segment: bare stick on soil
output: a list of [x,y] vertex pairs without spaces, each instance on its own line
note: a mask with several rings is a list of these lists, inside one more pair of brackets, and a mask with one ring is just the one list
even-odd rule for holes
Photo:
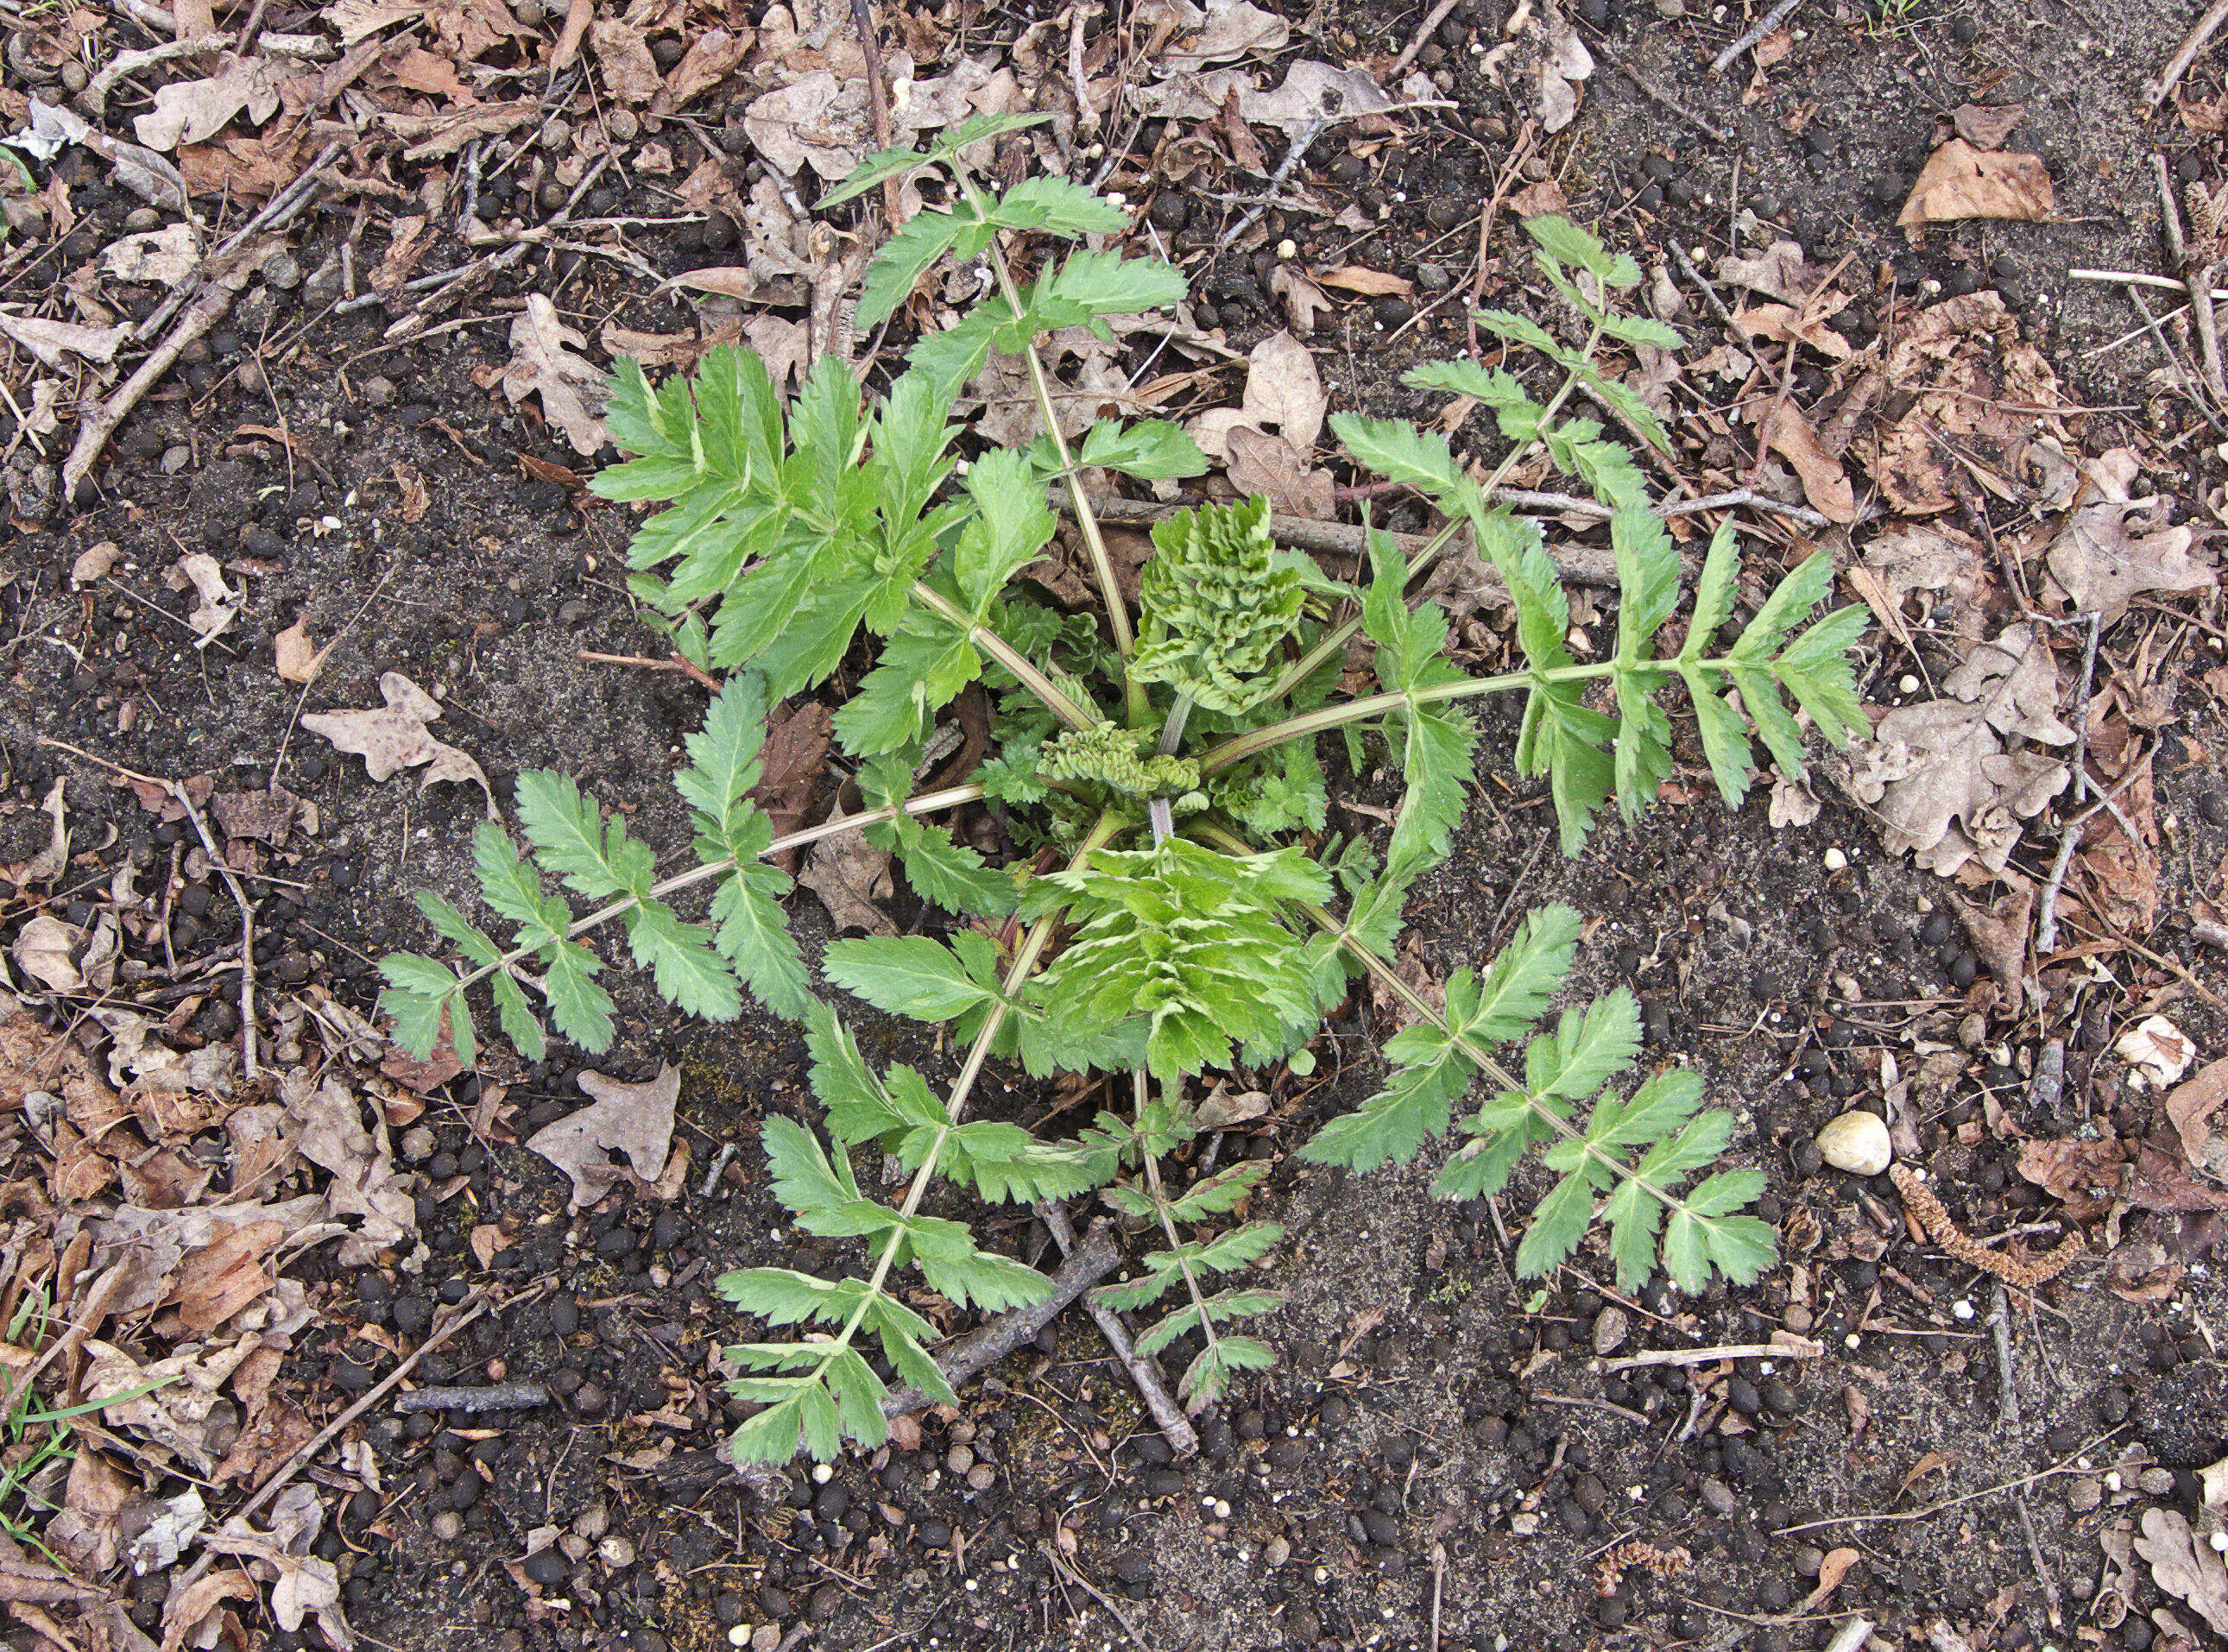
[[1437,3],[1427,13],[1412,36],[1393,63],[1383,83],[1395,86],[1418,57],[1440,25],[1454,10],[1459,0],[1437,0]]
[[1320,118],[1311,120],[1294,136],[1287,151],[1274,173],[1271,175],[1262,196],[1223,238],[1224,245],[1234,244],[1268,209],[1302,157],[1329,123]]
[[[1030,1341],[1079,1295],[1114,1271],[1124,1258],[1106,1221],[1094,1222],[1080,1244],[1072,1248],[1052,1281],[1052,1290],[1042,1301],[1011,1310],[949,1346],[938,1357],[938,1365],[953,1388],[998,1362]],[[935,1402],[919,1388],[906,1387],[889,1393],[881,1404],[884,1416],[893,1417],[919,1409]]]
[[522,1381],[483,1386],[426,1386],[398,1396],[392,1409],[397,1412],[455,1411],[475,1412],[527,1410],[547,1405],[550,1393],[541,1382]]
[[1606,1373],[1646,1367],[1672,1366],[1687,1367],[1745,1358],[1776,1359],[1807,1359],[1822,1356],[1824,1344],[1808,1340],[1779,1343],[1725,1345],[1687,1350],[1661,1350],[1600,1362],[1600,1370]]
[[2167,99],[2181,77],[2213,35],[2228,18],[2228,0],[2214,0],[2196,22],[2155,80],[2145,88],[2144,99],[2154,109]]
[[[225,314],[253,272],[244,258],[202,284],[174,328],[125,382],[83,418],[76,440],[62,468],[63,496],[71,496],[95,464],[113,432],[176,362],[187,346],[208,333]],[[315,195],[314,185],[295,192],[284,213],[259,215],[258,230],[274,230],[299,213]]]
[[[1150,1414],[1177,1456],[1189,1456],[1198,1450],[1197,1432],[1168,1394],[1151,1361],[1136,1354],[1127,1332],[1117,1314],[1086,1297],[1085,1304],[1109,1345],[1132,1379]],[[1065,1208],[1057,1201],[1046,1201],[1036,1208],[1063,1252],[1072,1252],[1078,1242]]]
[[1801,0],[1780,0],[1765,16],[1727,47],[1712,61],[1712,73],[1722,74],[1738,57],[1763,41],[1801,3]]
[[1590,48],[1595,56],[1606,61],[1651,99],[1720,144],[1729,146],[1735,141],[1733,137],[1683,105],[1643,74],[1616,57],[1609,55],[1604,44],[1596,42]]

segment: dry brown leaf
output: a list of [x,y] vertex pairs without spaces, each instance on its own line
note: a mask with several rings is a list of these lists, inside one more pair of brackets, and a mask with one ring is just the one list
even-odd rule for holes
[[1853,348],[1843,335],[1826,324],[1827,319],[1847,306],[1849,296],[1833,290],[1811,301],[1809,307],[1770,303],[1745,309],[1734,317],[1735,323],[1747,337],[1764,337],[1779,343],[1801,342],[1832,360],[1843,361],[1853,355]]
[[2058,692],[2056,666],[2040,631],[2016,624],[1975,650],[1965,663],[1943,681],[1946,698],[1896,708],[1879,719],[1871,739],[1853,741],[1842,784],[1858,801],[1875,807],[1890,854],[1914,851],[1919,864],[1946,874],[1975,855],[2000,873],[2020,834],[2020,821],[2036,813],[2070,781],[2065,765],[2027,748],[2007,750],[2006,736],[2049,746],[2071,745],[2075,734],[2055,714]]
[[204,1621],[213,1617],[227,1599],[257,1600],[259,1593],[254,1583],[243,1571],[224,1568],[209,1572],[184,1588],[175,1589],[163,1602],[164,1632],[160,1652],[181,1652],[189,1636],[193,1636]]
[[792,176],[808,165],[823,180],[834,183],[849,173],[873,145],[873,129],[864,79],[846,81],[828,70],[819,70],[762,94],[746,106],[742,125],[754,149],[766,161]]
[[1799,310],[1826,277],[1827,269],[1806,263],[1801,245],[1790,240],[1779,240],[1753,259],[1727,255],[1718,260],[1719,278],[1734,285],[1764,294]]
[[2151,1508],[2143,1514],[2141,1536],[2134,1541],[2135,1553],[2150,1566],[2153,1581],[2166,1593],[2185,1601],[2203,1617],[2217,1633],[2228,1636],[2228,1562],[2193,1533],[2186,1517],[2173,1509]]
[[602,70],[606,86],[614,97],[627,104],[639,106],[648,103],[663,87],[663,80],[641,28],[625,18],[606,16],[595,18],[588,26],[586,38]]
[[156,90],[152,109],[134,118],[134,132],[139,142],[153,150],[170,150],[182,143],[199,143],[211,137],[244,110],[258,125],[270,118],[279,108],[281,80],[299,66],[291,61],[259,56],[246,59],[227,52],[216,74],[205,79],[170,82]]
[[2168,1094],[2165,1105],[2167,1115],[2174,1126],[2191,1164],[2220,1174],[2228,1171],[2228,1136],[2224,1136],[2216,1149],[2213,1118],[2228,1101],[2228,1058],[2212,1061]]
[[566,1172],[573,1184],[570,1207],[575,1212],[595,1203],[627,1175],[608,1156],[613,1150],[624,1154],[640,1190],[660,1176],[669,1158],[680,1085],[678,1069],[664,1064],[655,1079],[640,1084],[625,1083],[588,1070],[578,1080],[592,1104],[539,1130],[524,1143],[526,1147]]
[[206,1335],[264,1297],[276,1282],[267,1265],[267,1257],[286,1233],[277,1222],[250,1222],[227,1229],[219,1239],[187,1254],[181,1265],[176,1294],[181,1320],[189,1330]]
[[826,765],[832,733],[832,711],[824,702],[807,700],[770,719],[766,738],[760,752],[763,776],[749,794],[752,802],[767,815],[776,837],[800,829],[812,809]]
[[744,63],[757,40],[756,32],[747,27],[733,29],[714,28],[691,33],[684,56],[665,77],[664,83],[652,101],[652,110],[661,113],[676,111],[721,83]]
[[375,1107],[367,1125],[365,1107],[338,1078],[328,1076],[313,1086],[305,1072],[286,1075],[281,1081],[281,1098],[300,1131],[294,1143],[299,1153],[330,1173],[325,1199],[334,1215],[356,1217],[359,1226],[338,1249],[343,1265],[359,1267],[372,1260],[379,1250],[399,1245],[415,1231],[415,1200],[394,1168],[387,1125]]
[[308,636],[305,620],[298,619],[272,637],[277,675],[285,681],[305,685],[315,681],[323,666],[328,650],[317,650]]
[[1286,21],[1245,0],[1210,0],[1204,12],[1192,12],[1197,32],[1179,37],[1180,43],[1166,50],[1158,60],[1162,72],[1196,71],[1213,62],[1224,61],[1253,54],[1271,54],[1283,50],[1290,38]]
[[1328,402],[1310,351],[1289,332],[1278,331],[1255,346],[1249,356],[1249,371],[1240,409],[1213,408],[1192,420],[1191,432],[1211,458],[1227,459],[1226,432],[1238,425],[1245,425],[1279,434],[1303,455],[1310,453],[1322,426]]
[[284,788],[274,784],[262,791],[216,793],[210,798],[210,807],[226,836],[232,838],[253,838],[284,846],[302,807],[302,800]]
[[2055,213],[2054,192],[2047,169],[2036,156],[1977,149],[1962,138],[1952,138],[1929,157],[1898,220],[1898,225],[1914,232],[1927,223],[1979,218],[2046,221]]
[[477,784],[486,795],[489,815],[496,817],[492,788],[481,767],[467,754],[432,737],[425,725],[440,716],[439,704],[400,672],[383,672],[379,682],[386,707],[311,714],[301,718],[302,727],[329,740],[338,750],[363,756],[369,778],[382,782],[404,768],[426,765],[420,788],[439,781]]
[[509,341],[514,358],[503,370],[500,381],[507,399],[515,406],[530,394],[540,394],[544,415],[582,456],[593,455],[610,438],[599,413],[608,395],[607,375],[578,351],[587,347],[585,336],[560,320],[552,299],[541,293],[528,294],[526,311],[514,321]]
[[308,1616],[317,1616],[323,1636],[344,1652],[355,1643],[341,1608],[341,1586],[335,1564],[309,1553],[323,1518],[315,1488],[298,1482],[280,1494],[268,1510],[269,1532],[258,1532],[242,1517],[235,1517],[202,1537],[206,1548],[246,1559],[249,1573],[271,1585],[270,1610],[282,1630],[298,1632]]
[[2125,612],[2131,597],[2152,592],[2182,592],[2211,590],[2218,581],[2218,570],[2193,557],[2193,530],[2186,525],[2160,525],[2139,535],[2130,531],[2129,518],[2137,503],[2106,501],[2077,509],[2047,554],[2049,569],[2080,611],[2098,612],[2108,624]]
[[1808,503],[1834,522],[1848,523],[1857,520],[1853,488],[1839,460],[1821,447],[1815,432],[1804,415],[1790,405],[1776,402],[1764,416],[1764,437],[1769,446],[1789,461],[1801,479]]
[[201,247],[192,226],[182,222],[157,230],[128,234],[112,243],[103,253],[103,269],[120,281],[168,286],[181,285],[192,276],[201,259]]
[[103,329],[69,322],[32,317],[0,314],[0,334],[22,344],[48,367],[61,370],[67,365],[66,355],[74,355],[94,362],[109,362],[133,329],[127,321]]
[[243,598],[226,584],[221,566],[208,554],[197,552],[182,557],[176,569],[196,591],[199,599],[188,621],[196,634],[195,646],[202,649],[228,628],[237,616]]
[[1999,150],[2004,141],[2022,120],[2026,112],[2024,103],[2015,103],[1996,106],[1978,106],[1969,102],[1954,110],[1950,118],[1958,135],[1974,148],[1982,150]]
[[1805,1614],[1811,1612],[1829,1597],[1862,1557],[1859,1550],[1847,1546],[1832,1549],[1823,1558],[1819,1568],[1815,1586],[1797,1610]]
[[84,989],[86,979],[73,957],[87,932],[50,914],[40,913],[26,922],[17,935],[10,953],[19,970],[57,992],[71,993]]
[[899,933],[895,924],[878,903],[895,893],[889,854],[868,843],[862,833],[847,832],[813,844],[797,879],[820,899],[839,932],[855,929],[873,937],[891,937]]
[[1314,279],[1324,285],[1338,287],[1365,296],[1381,296],[1412,297],[1415,290],[1413,284],[1407,278],[1358,266],[1348,265],[1334,271],[1316,276]]
[[67,821],[66,780],[57,777],[40,806],[51,820],[48,845],[26,861],[13,866],[0,864],[0,874],[20,889],[34,885],[50,886],[67,869],[69,837]]
[[1326,521],[1335,517],[1334,478],[1328,470],[1309,470],[1301,453],[1285,439],[1245,425],[1232,426],[1226,434],[1227,472],[1232,485],[1243,494],[1266,496],[1276,512]]

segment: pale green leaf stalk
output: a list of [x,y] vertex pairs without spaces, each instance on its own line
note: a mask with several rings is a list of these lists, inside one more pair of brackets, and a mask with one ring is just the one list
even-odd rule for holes
[[[502,1036],[537,1059],[554,1034],[592,1053],[615,1035],[597,931],[614,927],[656,992],[681,1014],[725,1021],[750,1003],[804,1025],[816,1117],[766,1116],[760,1127],[772,1190],[802,1231],[856,1252],[853,1277],[752,1267],[720,1284],[759,1334],[728,1350],[735,1393],[758,1408],[736,1435],[737,1454],[771,1462],[880,1443],[893,1383],[951,1401],[919,1293],[991,1315],[1042,1298],[1047,1279],[926,1204],[939,1181],[951,1205],[1097,1197],[1153,1235],[1105,1304],[1160,1315],[1137,1341],[1146,1357],[1189,1351],[1177,1388],[1193,1409],[1216,1403],[1271,1355],[1241,1325],[1279,1300],[1262,1284],[1283,1232],[1247,1214],[1265,1167],[1203,1136],[1195,1097],[1309,1069],[1323,1015],[1365,976],[1408,1008],[1379,1092],[1302,1146],[1303,1160],[1368,1173],[1435,1153],[1441,1197],[1501,1194],[1528,1159],[1552,1178],[1511,1260],[1535,1274],[1598,1245],[1621,1289],[1660,1271],[1683,1290],[1755,1276],[1773,1256],[1755,1170],[1724,1167],[1737,1120],[1676,1067],[1631,1082],[1640,1031],[1629,994],[1562,1005],[1581,938],[1576,913],[1552,905],[1529,914],[1489,965],[1450,976],[1437,1002],[1391,966],[1409,892],[1456,848],[1482,750],[1465,701],[1495,692],[1522,696],[1512,765],[1553,802],[1565,852],[1578,853],[1605,805],[1636,816],[1674,770],[1685,718],[1729,808],[1742,804],[1758,752],[1796,772],[1809,728],[1834,742],[1863,727],[1850,663],[1861,611],[1810,618],[1833,583],[1825,553],[1754,592],[1745,587],[1731,520],[1718,526],[1690,596],[1638,454],[1565,405],[1580,396],[1659,449],[1661,426],[1595,359],[1604,340],[1672,349],[1675,334],[1617,308],[1638,267],[1564,219],[1525,225],[1578,342],[1506,311],[1477,321],[1559,377],[1544,401],[1513,370],[1454,362],[1415,369],[1410,384],[1479,402],[1504,447],[1489,471],[1432,431],[1341,411],[1331,426],[1360,467],[1423,496],[1445,523],[1413,560],[1378,540],[1354,588],[1278,544],[1266,500],[1199,505],[1161,522],[1130,613],[1081,480],[1092,469],[1158,482],[1200,473],[1206,460],[1180,429],[1153,419],[1068,426],[1041,339],[1181,298],[1176,270],[1096,244],[1128,228],[1125,210],[1061,179],[988,189],[978,171],[1015,119],[966,122],[928,150],[873,156],[829,202],[927,169],[949,176],[948,203],[897,228],[868,267],[857,319],[925,327],[887,390],[872,398],[829,357],[786,405],[754,355],[729,348],[660,384],[623,361],[606,417],[630,458],[594,478],[596,492],[643,515],[629,549],[636,595],[669,620],[685,657],[724,679],[675,778],[696,864],[659,878],[660,851],[562,774],[521,777],[518,843],[490,824],[475,843],[481,915],[429,892],[419,906],[447,954],[389,957],[381,1006],[406,1048],[477,1058],[476,996],[484,983]],[[791,932],[779,854],[855,829],[889,853],[925,909],[912,934],[832,942],[813,960]],[[1570,651],[1571,609],[1539,528],[1496,498],[1512,469],[1537,457],[1605,504],[1620,594],[1615,651],[1582,663]],[[865,800],[864,811],[779,837],[753,800],[767,720],[778,701],[817,691],[835,700],[835,740]],[[1414,587],[1463,535],[1508,588],[1515,619],[1510,669],[1473,677],[1448,658],[1448,622]],[[990,1064],[1107,1077],[1127,1100],[1074,1136],[1038,1138],[1008,1119],[971,1116]],[[951,411],[993,350],[1023,360],[1047,434],[1027,451],[977,451]],[[1328,836],[1329,735],[1360,771],[1375,743],[1404,786],[1388,829],[1368,842]],[[878,1071],[824,991],[939,1029],[962,1056],[947,1085],[901,1062]],[[1035,576],[1053,547],[1057,489],[1092,561],[1097,608],[1070,613]],[[913,298],[945,259],[985,261],[992,294],[940,331]],[[852,1155],[897,1165],[902,1193],[862,1186]],[[1374,683],[1352,684],[1348,652],[1365,637]],[[973,765],[916,796],[957,745]],[[1753,611],[1731,648],[1711,652],[1744,602]],[[1684,609],[1681,650],[1658,650]]]

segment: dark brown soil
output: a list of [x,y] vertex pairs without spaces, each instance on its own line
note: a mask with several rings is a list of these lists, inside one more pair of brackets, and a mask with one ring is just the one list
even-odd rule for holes
[[[2150,1646],[2147,1580],[2122,1628],[2092,1626],[2101,1527],[2152,1500],[2193,1511],[2196,1468],[2228,1452],[2219,1285],[2201,1259],[2168,1302],[2122,1301],[2089,1258],[1993,1334],[1995,1284],[1905,1229],[1894,1189],[1820,1169],[1810,1139],[1923,1037],[1955,1048],[1974,960],[1943,881],[1879,855],[1869,823],[1833,798],[1811,827],[1774,832],[1760,793],[1736,816],[1706,789],[1560,859],[1545,799],[1501,778],[1513,729],[1499,717],[1456,859],[1418,892],[1416,953],[1435,974],[1486,959],[1530,906],[1568,900],[1588,919],[1578,993],[1627,983],[1645,1001],[1652,1060],[1690,1063],[1740,1119],[1733,1157],[1766,1171],[1783,1261],[1755,1287],[1619,1299],[1597,1247],[1546,1281],[1513,1279],[1510,1241],[1546,1181],[1527,1170],[1495,1213],[1430,1199],[1437,1158],[1379,1176],[1328,1174],[1285,1156],[1382,1073],[1367,1008],[1333,1028],[1319,1090],[1286,1080],[1270,1122],[1221,1149],[1278,1158],[1264,1213],[1286,1224],[1274,1368],[1201,1419],[1202,1453],[1175,1462],[1079,1312],[922,1425],[920,1446],[791,1472],[765,1495],[722,1466],[718,1348],[737,1331],[712,1282],[733,1266],[842,1260],[784,1232],[755,1143],[769,1112],[810,1117],[799,1038],[754,1012],[732,1028],[676,1023],[639,989],[623,989],[620,1042],[590,1066],[629,1080],[679,1066],[691,1185],[671,1206],[618,1195],[568,1220],[564,1179],[537,1156],[473,1138],[474,1077],[433,1098],[419,1251],[356,1277],[311,1252],[295,1264],[328,1316],[282,1379],[314,1416],[333,1413],[393,1364],[355,1326],[413,1341],[437,1302],[546,1286],[421,1364],[419,1380],[543,1380],[562,1398],[529,1413],[364,1420],[382,1483],[325,1539],[365,1640],[383,1648],[718,1648],[737,1626],[810,1627],[822,1647],[1184,1649],[1820,1645],[1851,1610],[1902,1644],[1944,1619],[1977,1647]],[[139,772],[295,791],[320,817],[251,889],[272,992],[317,985],[368,1013],[381,953],[429,941],[411,891],[468,888],[477,791],[368,778],[298,724],[301,711],[379,704],[379,676],[396,670],[444,696],[437,733],[481,762],[503,806],[521,769],[560,768],[674,858],[688,836],[665,776],[704,699],[683,676],[580,659],[669,651],[624,591],[625,517],[554,483],[524,480],[515,455],[580,466],[538,420],[474,386],[473,368],[502,362],[520,294],[547,291],[576,319],[677,332],[694,313],[623,270],[559,258],[497,283],[481,323],[418,344],[385,345],[381,310],[321,316],[297,286],[260,284],[123,429],[90,498],[48,515],[26,470],[1,560],[0,863],[44,843],[37,802],[61,773],[80,849],[68,899],[97,901],[125,861],[153,888],[182,835],[54,739]],[[1742,207],[1779,220],[1818,262],[1850,255],[1864,337],[1935,291],[1997,286],[2084,406],[2088,450],[2170,439],[2194,417],[2148,381],[2156,360],[2124,298],[2068,270],[2161,266],[2150,150],[2218,179],[2218,144],[2140,115],[2137,94],[2186,23],[2153,7],[1916,5],[1879,20],[1816,0],[1756,102],[1706,64],[1742,20],[1612,3],[1580,121],[1542,150],[1578,214],[1652,266],[1670,246],[1722,251]],[[2052,1204],[2014,1170],[2016,1142],[1958,1130],[2001,1104],[2027,1134],[2145,1136],[2164,1124],[2109,1049],[2122,1028],[2162,1005],[2206,1053],[2220,1052],[2228,1016],[2143,958],[2125,955],[2050,1023],[1996,1017],[1923,1117],[1929,1168],[1969,1233],[2044,1220]],[[1468,3],[1432,57],[1457,104],[1335,178],[1335,133],[1308,155],[1309,189],[1383,221],[1364,239],[1303,218],[1269,225],[1319,265],[1466,268],[1509,131],[1523,116],[1478,68],[1502,14]],[[2026,103],[2020,138],[2057,178],[2060,222],[1960,226],[1913,251],[1892,221],[1946,112],[1965,100]],[[2221,706],[2199,686],[2210,632],[2156,765],[2164,913],[2211,896],[2228,846]],[[1397,375],[1463,341],[1457,308],[1386,343],[1406,315],[1359,302],[1314,338],[1336,406],[1428,413]],[[184,547],[246,571],[241,618],[198,651],[161,576]],[[1819,1359],[1746,1360],[1705,1395],[1680,1364],[1611,1370],[1600,1357],[1764,1341],[1793,1326],[1825,1343]],[[1227,255],[1194,272],[1237,349],[1282,323],[1252,265]],[[517,1136],[579,1104],[577,1051],[502,1079]],[[1398,48],[1420,14],[1369,3],[1312,14],[1328,55]],[[298,618],[336,651],[306,692],[277,678],[271,637]],[[181,957],[234,938],[239,915],[216,882],[171,933]],[[2069,1084],[2046,1117],[2025,1099],[2041,1041],[2074,1028]],[[725,260],[691,226],[637,242],[663,272]],[[1635,1542],[1689,1559],[1601,1592],[1599,1557]],[[2162,490],[2194,502],[2220,477],[2208,443],[2187,441]],[[298,226],[297,271],[317,271],[351,228],[345,209]],[[2170,919],[2143,944],[2212,983],[2219,962]],[[578,1555],[522,1582],[529,1533],[563,1527]],[[1707,140],[1610,62],[1627,64],[1738,142]],[[73,560],[104,540],[122,547],[112,577],[74,592]],[[100,223],[126,207],[86,165],[70,185]],[[1214,250],[1220,208],[1199,201],[1176,247]],[[1827,1550],[1858,1552],[1830,1599],[1809,1601]],[[1517,298],[1525,262],[1502,229],[1499,302]],[[215,1002],[186,1035],[231,1037],[238,1009]],[[484,1270],[467,1235],[492,1222],[508,1237]],[[734,1168],[705,1199],[701,1168],[733,1143]],[[810,951],[827,937],[818,906],[791,903]],[[1049,1243],[1024,1217],[1008,1238],[1032,1259]],[[2132,1451],[2123,1492],[2095,1478]],[[2131,653],[2149,613],[2106,639]],[[664,211],[627,192],[599,209]]]

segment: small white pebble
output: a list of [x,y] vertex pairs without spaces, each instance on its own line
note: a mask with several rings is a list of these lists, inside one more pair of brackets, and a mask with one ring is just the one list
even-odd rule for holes
[[1828,872],[1835,872],[1846,868],[1848,864],[1847,855],[1838,847],[1828,847],[1821,857],[1821,863]]
[[2117,1493],[2122,1489],[2122,1477],[2116,1470],[2108,1472],[2103,1477],[2103,1482],[2107,1490],[2113,1493]]
[[1126,193],[1117,190],[1106,191],[1105,199],[1111,203],[1117,206],[1126,206]]
[[1843,1341],[1846,1348],[1852,1351],[1857,1350],[1861,1345],[1861,1339],[1856,1333],[1850,1333],[1844,1337]]
[[1953,1305],[1952,1311],[1954,1317],[1961,1321],[1970,1321],[1975,1317],[1975,1310],[1973,1303],[1969,1300],[1960,1300]]
[[730,1644],[738,1647],[747,1647],[750,1643],[753,1626],[739,1623],[733,1626],[728,1630],[727,1638]]
[[816,1484],[826,1485],[834,1476],[834,1470],[831,1463],[822,1463],[815,1465],[811,1474]]
[[1232,1511],[1232,1507],[1226,1501],[1216,1500],[1213,1504],[1213,1512],[1218,1520],[1226,1520],[1231,1517]]
[[1288,260],[1296,256],[1298,250],[1296,241],[1289,237],[1278,242],[1277,255],[1279,259]]
[[2216,1531],[2210,1535],[2208,1540],[2211,1546],[2216,1553],[2228,1553],[2228,1531]]
[[1905,673],[1898,679],[1898,687],[1899,691],[1905,694],[1917,693],[1922,686],[1919,679],[1915,675]]

